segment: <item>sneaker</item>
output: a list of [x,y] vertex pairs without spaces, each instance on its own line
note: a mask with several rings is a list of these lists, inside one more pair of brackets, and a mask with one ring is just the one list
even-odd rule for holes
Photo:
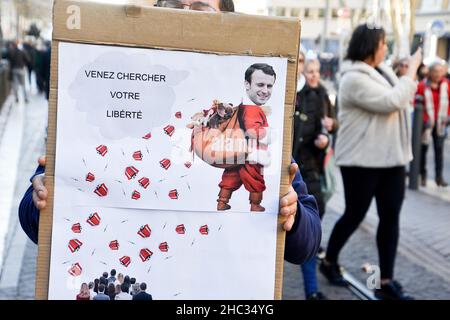
[[381,300],[414,300],[414,298],[408,295],[403,292],[403,289],[399,282],[393,280],[389,282],[389,283],[381,285],[381,289],[376,289],[375,292],[375,297]]
[[343,278],[341,267],[336,263],[328,263],[328,265],[323,261],[322,261],[319,268],[320,271],[331,284],[337,286],[343,287],[348,286],[348,282]]
[[436,177],[436,182],[437,186],[442,187],[447,187],[448,185],[448,183],[442,178],[444,177],[438,177],[437,179]]
[[326,296],[322,293],[321,292],[317,292],[307,296],[306,299],[307,300],[328,300]]
[[422,187],[426,187],[427,185],[427,179],[426,175],[421,175],[421,185]]
[[323,260],[326,256],[326,253],[323,247],[321,246],[320,246],[318,251],[317,253],[317,257],[319,260]]

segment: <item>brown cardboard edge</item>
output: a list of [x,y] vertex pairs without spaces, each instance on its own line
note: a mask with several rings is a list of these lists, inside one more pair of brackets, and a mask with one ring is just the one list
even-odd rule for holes
[[[288,60],[288,65],[286,85],[285,102],[284,136],[283,141],[281,181],[280,194],[280,198],[289,193],[290,179],[289,171],[292,157],[293,121],[293,117],[296,94],[297,72],[298,55],[295,62]],[[275,283],[274,300],[281,300],[282,298],[283,272],[284,268],[284,257],[286,233],[283,226],[286,219],[280,215],[278,216],[277,237],[276,266],[275,271]],[[300,38],[300,27],[299,29],[299,40]]]
[[54,41],[52,44],[51,60],[52,58],[50,85],[50,90],[48,112],[48,132],[46,152],[46,176],[45,185],[48,190],[48,197],[46,209],[40,211],[38,242],[38,251],[36,277],[35,292],[35,298],[38,300],[44,300],[48,299],[49,274],[50,270],[50,260],[53,222],[54,190],[55,157],[56,145],[57,104],[57,82],[56,84],[58,65],[58,41]]
[[[58,39],[54,38],[52,45],[52,57],[49,104],[48,119],[48,134],[46,158],[47,163],[46,168],[46,180],[45,184],[49,191],[48,202],[46,209],[40,212],[39,229],[39,241],[36,276],[36,299],[41,300],[48,299],[48,295],[50,264],[53,216],[54,184],[56,141],[57,99],[58,45],[62,39]],[[292,118],[295,100],[295,90],[297,75],[298,49],[301,29],[300,22],[298,20],[297,41],[297,47],[296,54],[288,56],[288,64],[285,101],[284,138],[283,143],[280,197],[284,196],[289,191],[289,168],[291,163],[292,141]],[[285,241],[286,234],[283,228],[284,218],[279,215],[277,225],[277,234],[274,298],[281,301],[282,293]],[[149,48],[171,50],[177,50],[215,54],[227,54],[242,55],[242,52],[217,52],[201,50],[174,48],[156,48],[149,46],[143,46]],[[141,45],[137,46],[124,43],[114,43],[114,45],[132,47],[144,47]],[[76,42],[89,44],[89,41],[76,41],[67,39],[67,42]],[[103,43],[95,42],[97,44],[104,45],[113,44],[108,42]],[[56,4],[61,1],[55,1]]]

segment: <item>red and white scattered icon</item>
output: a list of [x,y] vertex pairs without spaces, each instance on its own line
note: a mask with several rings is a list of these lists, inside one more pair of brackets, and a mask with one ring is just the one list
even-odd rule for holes
[[80,276],[82,272],[82,268],[80,264],[78,262],[74,264],[73,264],[69,270],[68,269],[69,274],[75,277],[76,276]]
[[92,226],[98,226],[100,223],[101,218],[100,217],[98,214],[99,213],[95,213],[91,214],[87,220],[87,223],[91,225]]
[[147,140],[151,138],[152,137],[151,133],[149,133],[144,136],[142,138]]
[[164,129],[164,131],[167,135],[171,137],[174,133],[175,131],[175,127],[171,125],[167,125]]
[[203,225],[205,226],[201,226],[199,230],[199,232],[203,235],[208,235],[209,231],[209,229],[207,225]]
[[130,180],[136,177],[139,172],[140,171],[133,166],[130,166],[125,169],[125,174],[128,179],[129,180]]
[[103,145],[101,145],[96,148],[98,154],[102,155],[100,156],[105,156],[108,151],[108,150],[107,146]]
[[109,243],[109,248],[112,250],[118,250],[119,248],[119,242],[116,240],[114,240]]
[[133,200],[137,200],[140,199],[141,195],[138,191],[134,190],[132,194],[132,198]]
[[93,175],[90,171],[86,176],[86,179],[85,180],[89,182],[93,182],[95,179],[94,173]]
[[179,195],[177,190],[175,189],[171,190],[169,193],[169,197],[173,200],[177,200]]
[[133,153],[133,156],[134,160],[139,161],[143,160],[142,159],[142,153],[141,151],[137,151]]
[[186,229],[184,225],[185,224],[181,224],[176,227],[176,232],[179,234],[185,234]]
[[71,252],[73,253],[77,251],[81,248],[82,244],[82,242],[77,239],[72,239],[71,241],[70,239],[68,246]]
[[178,119],[181,119],[182,117],[182,113],[179,111],[175,113],[175,117]]
[[160,162],[161,167],[165,169],[166,170],[168,170],[171,165],[171,161],[169,159],[165,158],[166,159],[162,159]]
[[140,254],[139,255],[142,261],[144,262],[149,260],[153,254],[153,252],[146,248],[144,248],[140,250]]
[[82,230],[80,223],[76,223],[72,225],[71,230],[75,233],[81,233],[81,228]]
[[131,258],[128,256],[124,256],[120,258],[120,262],[123,266],[127,267],[129,266],[131,262]]
[[147,223],[146,225],[141,227],[137,233],[139,235],[143,238],[147,238],[150,237],[151,234],[151,230]]
[[185,167],[189,169],[192,165],[192,163],[188,161],[189,162],[186,162],[184,163]]
[[142,178],[138,180],[139,184],[145,189],[149,186],[150,182],[150,180],[148,178],[144,177],[142,177]]
[[103,183],[99,185],[98,185],[94,191],[94,193],[101,197],[103,197],[107,195],[108,193],[108,189],[104,183]]
[[159,250],[162,252],[168,252],[168,249],[169,247],[167,243],[168,242],[164,242],[159,245]]

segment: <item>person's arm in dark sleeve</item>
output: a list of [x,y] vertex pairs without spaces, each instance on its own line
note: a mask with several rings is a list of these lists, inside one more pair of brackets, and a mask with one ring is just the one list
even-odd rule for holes
[[[39,215],[39,211],[34,204],[32,196],[33,190],[33,186],[30,186],[23,197],[20,203],[19,208],[19,220],[22,228],[29,238],[36,244],[38,243]],[[34,174],[30,180],[31,182],[36,175],[44,173],[45,169],[43,166],[39,166]]]
[[315,256],[320,246],[322,233],[321,222],[318,211],[318,207],[315,198],[308,194],[307,187],[298,171],[292,184],[292,185],[298,196],[298,207],[294,225],[290,232],[286,232],[285,251],[285,260],[294,264],[301,264]]

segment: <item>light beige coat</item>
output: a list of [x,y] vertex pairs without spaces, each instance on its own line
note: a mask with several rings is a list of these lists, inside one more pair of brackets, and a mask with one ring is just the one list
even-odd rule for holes
[[374,68],[363,62],[354,62],[346,61],[343,66],[342,74],[338,96],[338,105],[339,111],[338,116],[340,124],[336,145],[336,162],[338,166],[354,166],[370,168],[385,168],[405,165],[412,160],[411,143],[411,119],[408,111],[409,103],[413,99],[417,85],[410,77],[397,78],[392,69],[384,65],[378,67],[393,83],[394,87]]

